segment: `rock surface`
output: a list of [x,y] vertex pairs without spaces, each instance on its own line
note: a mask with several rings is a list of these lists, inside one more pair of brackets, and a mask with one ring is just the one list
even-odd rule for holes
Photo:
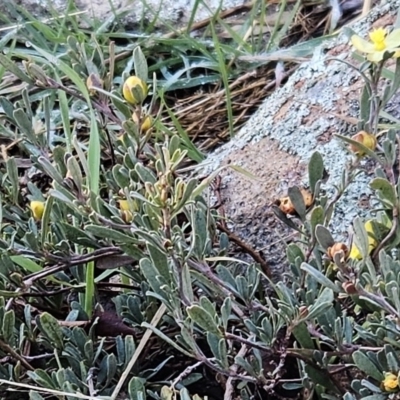
[[[326,187],[328,195],[333,196],[333,186],[340,181],[342,172],[350,157],[343,143],[332,135],[338,133],[349,136],[355,132],[359,109],[358,103],[362,82],[356,71],[332,58],[340,58],[357,65],[351,54],[348,37],[343,32],[335,39],[325,43],[317,48],[312,59],[299,67],[286,84],[269,96],[251,119],[237,134],[235,138],[212,153],[205,162],[204,167],[207,173],[230,163],[239,165],[262,180],[252,180],[228,168],[223,174],[220,194],[226,216],[230,221],[230,229],[245,242],[249,242],[257,249],[263,251],[265,259],[275,274],[281,274],[285,257],[283,243],[291,239],[288,233],[272,214],[271,205],[274,200],[286,195],[288,187],[294,184],[301,185],[307,182],[306,169],[307,162],[314,151],[318,150],[323,156],[329,177]],[[371,192],[367,186],[370,179],[371,162],[364,161],[365,173],[360,174],[337,204],[331,228],[337,239],[345,239],[355,216],[366,214],[370,208]],[[350,27],[364,37],[371,27],[389,26],[394,24],[400,0],[380,4],[364,19]]]
[[[123,14],[125,24],[135,24],[143,18],[151,22],[156,15],[158,20],[162,20],[175,26],[185,26],[188,22],[195,4],[195,0],[101,0],[73,0],[77,9],[86,13],[81,18],[96,18],[103,22],[118,15]],[[51,9],[57,14],[63,15],[66,11],[69,1],[67,0],[13,0],[19,5],[37,17],[45,18],[52,16]],[[245,0],[205,0],[198,8],[196,12],[195,21],[210,17],[211,13],[219,8],[224,9],[243,4]],[[2,0],[0,3],[0,12],[5,13],[8,9],[7,4],[10,0]]]

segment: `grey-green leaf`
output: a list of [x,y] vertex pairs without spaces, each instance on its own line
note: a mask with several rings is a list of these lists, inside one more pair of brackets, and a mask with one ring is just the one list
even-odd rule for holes
[[288,194],[291,201],[297,213],[302,220],[305,218],[306,212],[306,208],[303,196],[300,190],[297,186],[293,186],[288,189]]
[[29,84],[33,84],[34,83],[32,79],[21,70],[16,63],[5,55],[1,54],[0,55],[0,63],[6,70],[11,72],[20,79],[25,82]]
[[334,245],[335,242],[330,232],[325,226],[321,225],[317,225],[315,229],[315,235],[318,242],[325,250]]
[[134,66],[136,76],[138,76],[142,81],[146,82],[148,78],[148,68],[146,59],[140,47],[136,47],[133,52]]
[[32,400],[45,400],[39,393],[31,390],[29,393],[29,399]]
[[359,369],[374,379],[375,379],[380,382],[384,379],[384,375],[370,359],[366,354],[361,351],[358,350],[353,353],[352,357],[354,362]]
[[316,227],[319,225],[323,224],[324,220],[324,211],[322,206],[317,206],[312,210],[310,218],[311,230],[312,235],[314,236],[316,232]]
[[312,154],[312,155],[308,164],[308,168],[309,182],[310,189],[313,194],[315,193],[315,189],[317,182],[323,178],[324,172],[324,165],[322,155],[317,151]]
[[334,292],[339,293],[340,289],[328,278],[321,272],[316,269],[312,266],[304,262],[303,262],[301,266],[301,269],[307,272],[313,276],[320,284],[333,290]]
[[214,333],[216,335],[221,336],[221,333],[216,323],[211,315],[201,307],[197,305],[193,305],[189,307],[188,306],[187,311],[191,319],[198,325],[207,332]]
[[129,398],[132,400],[144,400],[146,399],[145,388],[143,383],[143,379],[142,379],[138,377],[133,377],[129,382],[128,386]]
[[40,330],[47,338],[57,349],[63,349],[63,336],[61,328],[58,322],[52,315],[47,312],[43,312],[36,320]]
[[11,185],[12,197],[14,203],[16,204],[18,203],[19,187],[19,182],[18,171],[15,158],[14,157],[10,157],[6,162],[6,166],[8,177],[10,181]]
[[10,311],[5,312],[3,317],[2,326],[2,334],[6,343],[12,346],[14,346],[15,342],[14,334],[15,324],[15,315],[13,310],[8,310]]
[[395,206],[397,202],[397,197],[396,192],[394,187],[387,179],[381,178],[377,178],[373,179],[370,183],[370,187],[376,191],[380,199],[384,201],[388,202],[393,206]]

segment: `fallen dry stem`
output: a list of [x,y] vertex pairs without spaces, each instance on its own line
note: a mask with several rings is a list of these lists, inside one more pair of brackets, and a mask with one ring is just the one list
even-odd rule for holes
[[258,252],[253,248],[242,240],[223,225],[221,224],[217,224],[217,228],[223,232],[226,233],[230,241],[231,241],[241,248],[244,252],[250,255],[254,260],[256,262],[260,265],[264,273],[271,279],[272,273],[266,261],[262,257],[259,252]]
[[[116,400],[119,393],[126,380],[137,360],[140,355],[145,347],[153,332],[151,329],[147,329],[133,355],[131,360],[122,374],[111,396],[111,400]],[[150,324],[155,327],[163,316],[166,310],[166,306],[163,304],[161,304],[157,312],[154,316]]]

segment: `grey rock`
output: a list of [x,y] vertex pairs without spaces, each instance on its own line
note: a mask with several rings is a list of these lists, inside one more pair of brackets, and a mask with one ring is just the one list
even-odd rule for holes
[[[263,180],[253,182],[232,170],[223,171],[221,195],[227,216],[231,222],[232,230],[245,241],[249,242],[257,249],[263,249],[266,258],[277,275],[283,270],[284,242],[288,243],[290,232],[272,218],[271,205],[274,200],[286,195],[288,186],[295,184],[302,185],[307,183],[306,165],[313,152],[318,150],[323,156],[329,179],[324,187],[329,197],[334,196],[334,186],[340,182],[343,170],[351,157],[344,144],[332,135],[336,133],[350,136],[355,133],[356,126],[348,120],[358,118],[360,91],[362,87],[362,80],[357,72],[335,58],[344,59],[357,65],[352,58],[348,37],[343,32],[336,38],[326,42],[317,48],[311,60],[302,64],[284,85],[267,98],[257,111],[231,141],[216,150],[205,159],[203,172],[208,173],[227,163],[238,164]],[[345,240],[351,228],[352,222],[357,215],[366,216],[373,204],[372,193],[368,186],[373,168],[371,161],[366,160],[361,163],[366,172],[358,175],[337,204],[330,228],[337,240]],[[364,37],[374,23],[384,15],[383,21],[393,25],[400,1],[381,2],[366,18],[353,24],[350,28]],[[388,111],[399,109],[400,96],[397,95],[388,106]],[[400,112],[396,111],[393,115],[398,117]]]
[[[177,27],[185,26],[189,20],[195,4],[195,0],[148,0],[144,1],[136,0],[73,0],[77,9],[85,12],[84,18],[95,18],[103,22],[112,18],[114,14],[124,13],[124,23],[129,24],[140,22],[143,18],[152,21],[157,14],[158,20],[162,20]],[[35,16],[41,18],[45,18],[52,17],[50,10],[54,10],[58,14],[62,15],[66,12],[69,1],[65,0],[14,0],[16,4],[20,5],[26,10]],[[212,12],[216,10],[221,6],[221,9],[227,9],[244,3],[244,0],[205,0],[198,8],[196,14],[195,21],[210,17]],[[2,0],[0,3],[0,12],[9,14],[9,8],[10,0]],[[144,7],[145,2],[148,7]]]

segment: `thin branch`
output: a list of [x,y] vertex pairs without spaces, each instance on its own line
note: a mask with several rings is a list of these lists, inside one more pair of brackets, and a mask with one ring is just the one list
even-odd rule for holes
[[91,261],[95,261],[106,256],[118,255],[123,253],[121,249],[117,247],[108,247],[104,248],[95,250],[91,253],[82,255],[75,255],[71,257],[67,257],[63,259],[63,262],[59,262],[57,265],[47,268],[42,271],[28,275],[24,280],[24,284],[28,287],[35,281],[71,267],[87,263]]
[[27,369],[31,371],[35,370],[34,369],[26,360],[25,358],[20,355],[10,346],[4,342],[0,339],[0,348],[7,353],[11,355],[10,356],[17,360]]
[[[226,385],[226,387],[223,400],[232,400],[234,392],[234,389],[233,384],[236,379],[234,377],[230,376],[227,380]],[[243,357],[247,354],[248,349],[246,344],[243,344],[237,356]],[[238,373],[237,372],[239,368],[238,364],[235,363],[231,368],[231,372],[236,373]]]
[[196,363],[190,366],[189,366],[175,378],[171,385],[171,389],[174,389],[177,384],[183,379],[190,374],[205,362],[202,360],[201,360]]
[[241,248],[244,252],[250,255],[254,260],[256,262],[260,265],[264,273],[270,278],[272,275],[271,270],[267,263],[260,254],[252,247],[243,241],[222,224],[218,223],[217,226],[218,229],[223,232],[226,233],[230,241],[231,241]]
[[[204,262],[196,262],[188,258],[187,262],[189,266],[202,273],[209,279],[218,286],[227,297],[230,297],[232,294],[232,292],[225,282],[215,275],[209,266]],[[241,318],[245,318],[245,315],[241,309],[233,302],[232,307],[233,311]]]
[[229,340],[240,342],[252,348],[256,348],[262,351],[267,352],[271,352],[272,350],[271,348],[260,345],[248,339],[226,332],[225,331],[225,335],[226,339],[231,339]]

